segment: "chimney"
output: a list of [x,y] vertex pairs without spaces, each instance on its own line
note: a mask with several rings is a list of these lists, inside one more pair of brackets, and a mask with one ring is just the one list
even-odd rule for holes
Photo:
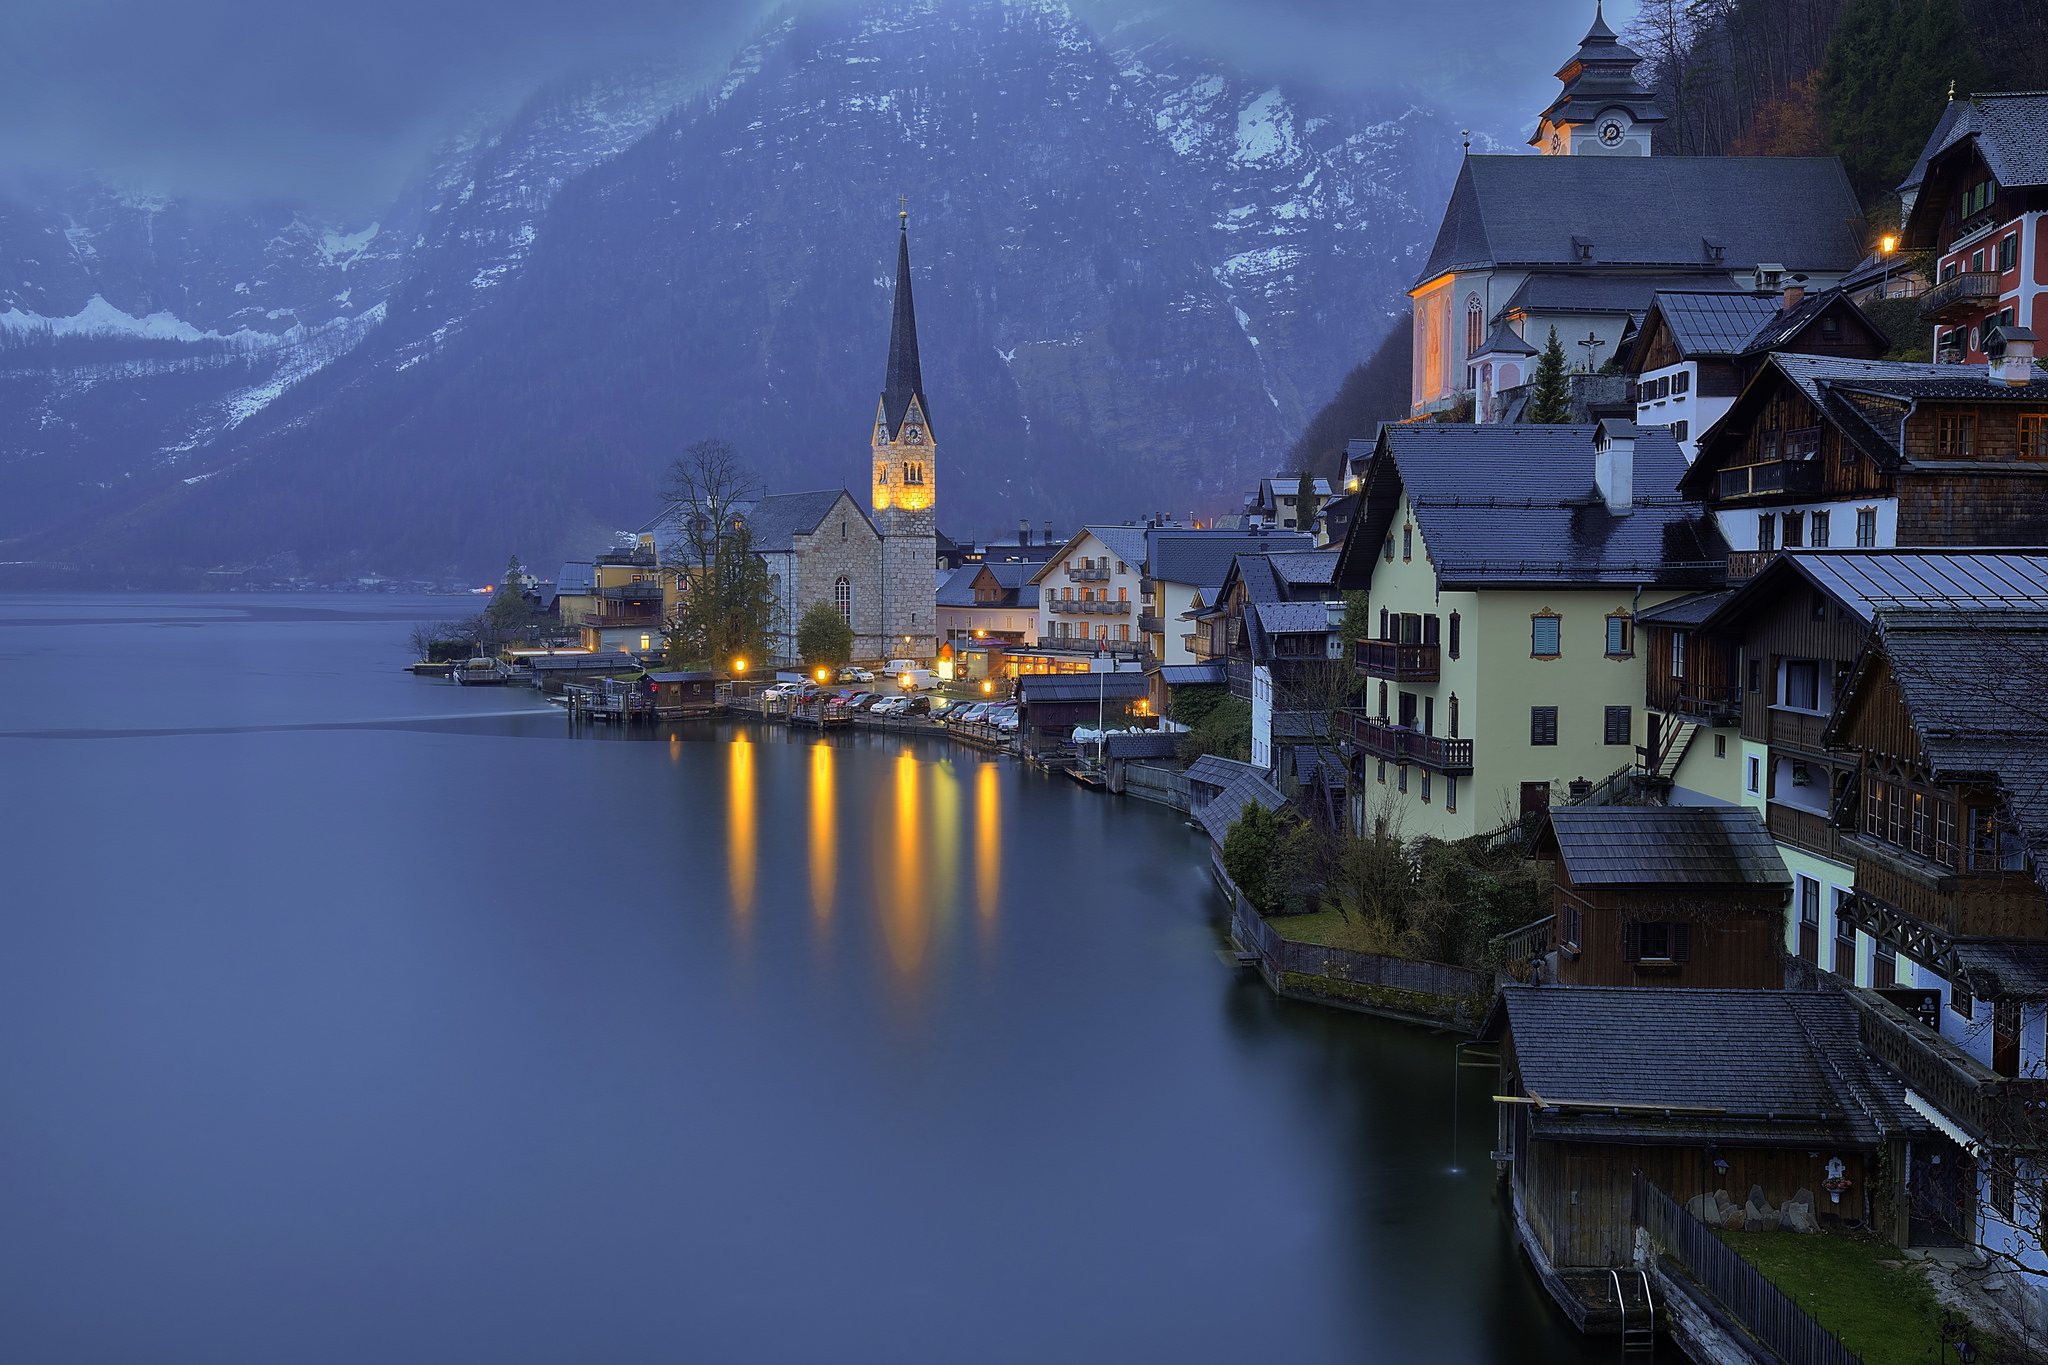
[[1632,511],[1633,454],[1637,431],[1635,424],[1624,419],[1608,418],[1599,423],[1595,436],[1595,482],[1610,514],[1618,516],[1629,515]]
[[1049,519],[1044,522],[1044,544],[1051,545],[1053,538],[1052,523]]
[[1801,277],[1795,277],[1794,281],[1787,283],[1783,290],[1781,304],[1781,313],[1790,313],[1800,306],[1805,296],[1804,284],[1798,281]]
[[1991,382],[2016,387],[2027,385],[2030,381],[2037,339],[2030,329],[2016,325],[1994,329],[1984,343],[1989,357],[1988,376]]
[[1030,543],[1030,531],[1028,518],[1020,518],[1018,545],[1027,547]]

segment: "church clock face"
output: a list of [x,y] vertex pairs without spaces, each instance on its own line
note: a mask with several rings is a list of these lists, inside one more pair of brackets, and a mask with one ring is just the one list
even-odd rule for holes
[[1563,151],[1563,141],[1561,135],[1556,132],[1552,132],[1549,142],[1550,148],[1553,153],[1558,153]]
[[922,445],[924,441],[924,435],[920,428],[913,426],[906,429],[904,438],[906,443],[913,446]]
[[1610,148],[1618,146],[1622,140],[1625,130],[1620,120],[1610,118],[1602,122],[1598,128],[1598,138],[1602,145]]

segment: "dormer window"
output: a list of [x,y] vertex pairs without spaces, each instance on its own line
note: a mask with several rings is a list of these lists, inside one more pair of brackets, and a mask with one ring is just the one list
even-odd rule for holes
[[1594,260],[1594,244],[1591,239],[1575,234],[1571,239],[1574,257],[1575,261],[1588,262]]

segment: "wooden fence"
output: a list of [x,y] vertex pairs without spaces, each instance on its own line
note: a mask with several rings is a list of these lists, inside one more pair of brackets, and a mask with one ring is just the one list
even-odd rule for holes
[[1862,1365],[1862,1360],[1713,1233],[1711,1229],[1637,1171],[1633,1178],[1633,1221],[1647,1229],[1652,1240],[1760,1343],[1790,1365]]
[[1167,767],[1125,761],[1121,767],[1121,779],[1124,792],[1130,795],[1168,805],[1178,810],[1187,811],[1191,809],[1191,787],[1185,776]]

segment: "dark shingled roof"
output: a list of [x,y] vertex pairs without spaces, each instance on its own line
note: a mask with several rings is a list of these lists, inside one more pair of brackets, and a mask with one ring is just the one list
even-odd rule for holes
[[1192,783],[1222,788],[1227,787],[1243,776],[1259,774],[1259,770],[1247,763],[1231,760],[1215,755],[1205,754],[1196,758],[1183,775]]
[[1219,849],[1226,839],[1230,826],[1238,820],[1247,804],[1256,804],[1268,810],[1284,809],[1287,798],[1254,769],[1237,774],[1221,792],[1197,806],[1193,814]]
[[1134,526],[1091,526],[1084,528],[1098,539],[1120,560],[1128,566],[1135,568],[1143,564],[1146,545],[1146,528]]
[[[1713,288],[1695,276],[1624,275],[1618,274],[1596,275],[1539,272],[1531,274],[1497,313],[1498,317],[1520,312],[1547,312],[1643,314],[1660,291]],[[1724,287],[1733,294],[1735,286],[1722,275]]]
[[1546,583],[1636,583],[1692,586],[1719,581],[1724,571],[1728,548],[1701,505],[1681,501],[1669,493],[1686,467],[1683,456],[1667,428],[1645,428],[1634,442],[1633,512],[1622,517],[1609,512],[1594,486],[1594,427],[1569,425],[1485,425],[1414,423],[1384,426],[1365,492],[1365,506],[1347,536],[1340,586],[1365,587],[1405,489],[1443,589]]
[[2012,852],[2029,854],[2035,878],[2048,887],[2048,748],[2040,740],[2044,715],[2048,715],[2048,601],[2038,597],[1998,603],[1981,600],[1944,607],[1927,604],[1877,610],[1875,629],[1822,736],[1824,744],[1843,745],[1881,661],[1904,702],[1936,783],[1995,782],[2011,811]]
[[563,565],[557,577],[557,594],[580,595],[592,595],[595,591],[595,577],[594,564],[590,562],[570,562]]
[[1780,312],[1780,296],[1734,291],[1708,292],[1695,289],[1660,291],[1653,301],[1653,310],[1662,316],[1681,355],[1686,358],[1733,356],[1746,350],[1753,335]]
[[1562,861],[1574,884],[1642,885],[1661,884],[1790,886],[1793,881],[1761,816],[1751,807],[1616,807],[1572,806],[1553,808],[1532,850],[1538,856],[1554,855]]
[[2001,940],[1953,940],[1952,944],[1955,955],[1962,968],[1963,982],[1974,996],[1993,1000],[2048,1000],[2048,942]]
[[[1503,990],[1480,1035],[1495,1040],[1511,1027],[1523,1091],[1548,1103],[1530,1114],[1538,1137],[1568,1140],[1682,1140],[1686,1132],[1713,1131],[1724,1141],[1794,1145],[1813,1136],[1869,1149],[1889,1132],[1926,1133],[1930,1126],[1906,1104],[1904,1086],[1861,1047],[1857,1008],[1840,993],[1770,990],[1508,985]],[[1716,1114],[1661,1115],[1656,1112],[1597,1110],[1602,1102],[1721,1110]]]
[[[1504,320],[1497,324],[1478,352],[1474,353],[1475,357],[1485,355],[1537,355],[1539,351],[1515,332],[1511,323]],[[1354,440],[1348,444],[1352,448],[1363,444],[1369,448],[1363,452],[1348,448],[1348,454],[1369,454],[1370,442]]]
[[1803,577],[1867,624],[1882,606],[2029,604],[2048,611],[2048,551],[1956,551],[1892,549],[1888,550],[1784,550],[1741,587],[1720,595],[1722,601],[1702,622],[1711,630],[1725,627],[1756,606],[1771,611],[1784,600],[1788,577]]
[[1174,758],[1177,754],[1177,740],[1173,733],[1149,733],[1110,735],[1104,743],[1109,757],[1124,760],[1151,758]]
[[1188,665],[1164,665],[1158,671],[1165,684],[1170,687],[1193,685],[1221,684],[1227,681],[1227,668],[1222,662]]
[[852,514],[865,519],[867,514],[841,489],[765,496],[743,515],[755,551],[763,553],[792,551],[794,535],[814,533],[826,516],[842,498],[847,498]]
[[1161,529],[1147,532],[1151,577],[1162,582],[1189,584],[1203,590],[1205,599],[1226,580],[1236,554],[1314,549],[1313,536],[1300,532],[1278,531],[1265,532],[1170,530]]
[[[1443,221],[1417,286],[1455,269],[1502,265],[1579,267],[1573,237],[1593,242],[1593,267],[1693,267],[1706,276],[1752,269],[1761,262],[1781,263],[1791,271],[1847,272],[1863,257],[1862,209],[1836,158],[1748,157],[1467,155],[1464,160]],[[1707,252],[1707,240],[1723,248],[1718,263]]]
[[914,397],[928,424],[930,419],[929,406],[922,389],[920,360],[917,340],[906,222],[899,236],[899,254],[885,382],[881,400],[883,420],[890,438],[895,439]]
[[1934,131],[1900,189],[1907,190],[1923,184],[1929,161],[1965,137],[1976,137],[1978,150],[2002,187],[2035,187],[2048,185],[2048,91],[1980,94],[1948,101]]
[[1267,633],[1324,633],[1334,628],[1329,609],[1321,601],[1311,602],[1264,602],[1252,604],[1260,625]]
[[1638,624],[1655,624],[1692,627],[1698,625],[1734,594],[1733,588],[1686,595],[1642,610],[1635,617]]
[[1115,701],[1144,695],[1149,690],[1145,678],[1139,673],[1025,675],[1021,680],[1025,704],[1095,701],[1099,698]]
[[[1030,600],[1024,600],[1020,595],[1039,566],[1028,562],[995,561],[966,564],[951,572],[938,589],[937,605],[954,607],[1011,607],[1036,604],[1036,585],[1029,586]],[[974,582],[985,569],[1004,591],[1004,598],[994,603],[977,603],[974,597]]]

